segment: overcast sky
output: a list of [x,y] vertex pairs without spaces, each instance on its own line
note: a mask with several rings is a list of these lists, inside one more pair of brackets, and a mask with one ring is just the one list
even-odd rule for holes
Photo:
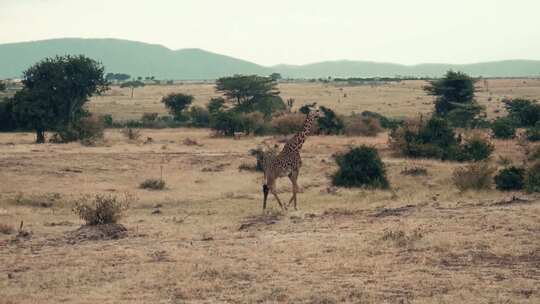
[[41,0],[0,0],[0,43],[67,37],[103,38],[119,38],[161,44],[172,49],[199,48],[248,60],[265,65],[282,63],[301,64],[327,60],[366,60],[412,64],[429,62],[446,63],[467,63],[507,59],[540,59],[540,0],[324,0],[275,0],[271,1],[251,0]]

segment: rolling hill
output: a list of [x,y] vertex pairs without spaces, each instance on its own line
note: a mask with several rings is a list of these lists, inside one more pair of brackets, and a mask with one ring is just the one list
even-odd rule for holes
[[303,65],[280,65],[269,67],[256,64],[251,62],[198,49],[171,50],[163,46],[119,39],[88,39],[67,38],[18,43],[0,44],[0,78],[19,78],[24,70],[42,58],[58,55],[71,54],[83,54],[102,62],[105,66],[108,72],[121,72],[136,76],[154,76],[160,79],[193,80],[213,79],[234,74],[251,74],[268,75],[273,72],[280,72],[284,77],[299,78],[342,77],[390,77],[397,76],[438,77],[450,69],[462,71],[474,76],[495,77],[540,77],[540,61],[530,60],[513,60],[461,65],[439,64],[423,64],[410,66],[397,64],[362,61],[332,61]]

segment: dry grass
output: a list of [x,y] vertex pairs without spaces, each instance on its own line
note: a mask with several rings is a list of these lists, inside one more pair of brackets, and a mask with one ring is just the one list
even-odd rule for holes
[[[537,195],[509,194],[491,190],[461,193],[452,183],[452,173],[461,164],[428,160],[410,161],[392,156],[387,144],[388,136],[384,132],[375,137],[318,136],[307,139],[302,152],[303,164],[300,175],[299,212],[262,214],[261,173],[237,170],[241,164],[254,161],[248,151],[264,141],[271,145],[278,143],[276,138],[249,137],[241,141],[224,138],[213,138],[209,130],[166,129],[143,131],[154,140],[145,145],[125,139],[120,130],[107,130],[105,136],[108,145],[89,148],[76,143],[33,145],[33,134],[21,133],[0,134],[0,223],[17,228],[21,220],[32,237],[0,234],[0,303],[313,303],[540,303],[540,200]],[[329,192],[329,176],[337,169],[331,156],[360,143],[377,147],[387,167],[392,190],[341,189]],[[84,194],[116,194],[130,192],[138,197],[121,221],[128,231],[80,231],[76,225],[83,224],[71,210],[70,202]],[[405,94],[408,83],[391,87],[354,87],[341,102],[340,111],[370,107],[360,93],[394,99],[393,108],[380,106],[385,114],[410,108],[405,101],[420,95],[419,88]],[[162,166],[166,159],[168,191],[146,191],[137,187],[142,177]],[[495,141],[495,158],[503,157],[520,164],[525,158],[515,141]],[[489,83],[494,93],[527,95],[533,81],[523,85],[501,80],[505,87]],[[50,197],[57,192],[60,198],[48,209],[32,203],[16,203],[18,198]],[[297,106],[314,94],[305,86],[284,85],[281,91],[297,93]],[[158,112],[152,104],[124,106],[111,109],[129,109],[128,113]],[[278,181],[279,196],[284,200],[289,198],[291,186],[286,177]],[[429,175],[402,175],[404,169],[414,167],[427,168]],[[196,140],[200,145],[184,145],[184,138]],[[139,95],[148,93],[145,88],[135,92],[135,104]],[[277,203],[270,197],[270,210],[277,210]],[[212,89],[193,86],[202,93]],[[316,100],[332,99],[325,93]],[[203,171],[203,168],[222,168],[218,171]],[[334,95],[334,86],[327,89]]]
[[[283,83],[278,86],[284,100],[295,98],[294,110],[305,104],[315,102],[319,105],[328,106],[341,114],[360,113],[367,110],[381,113],[387,116],[396,117],[410,117],[422,113],[430,113],[433,107],[432,97],[427,96],[422,89],[426,82],[422,81],[402,81],[404,82],[377,86],[361,85],[354,86],[331,83],[327,84],[317,83]],[[115,119],[138,119],[145,113],[149,112],[164,115],[168,113],[160,101],[162,97],[170,93],[185,93],[195,96],[194,105],[205,106],[211,98],[218,95],[212,83],[198,84],[187,83],[167,86],[147,86],[136,90],[134,98],[130,100],[130,92],[129,88],[114,87],[103,96],[93,98],[89,109],[99,114],[112,113]],[[505,97],[521,97],[535,99],[540,99],[540,80],[524,79],[492,79],[488,81],[489,92],[484,85],[483,81],[477,83],[477,100],[487,108],[488,116],[493,117],[504,114],[504,108],[501,100]]]

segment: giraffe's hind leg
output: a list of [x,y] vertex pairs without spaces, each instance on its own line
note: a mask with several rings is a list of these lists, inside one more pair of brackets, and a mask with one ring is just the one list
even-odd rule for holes
[[297,180],[299,173],[299,171],[297,170],[293,170],[288,176],[291,181],[292,185],[292,192],[293,192],[290,200],[288,204],[288,207],[294,200],[294,210],[297,210],[297,197],[298,187]]

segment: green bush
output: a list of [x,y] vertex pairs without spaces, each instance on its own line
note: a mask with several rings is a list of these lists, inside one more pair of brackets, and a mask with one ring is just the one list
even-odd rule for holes
[[102,116],[103,124],[104,122],[105,127],[112,127],[114,126],[114,122],[113,118],[111,114],[106,114]]
[[519,190],[523,189],[524,185],[525,173],[526,173],[524,168],[520,168],[512,166],[513,167],[506,168],[500,171],[495,177],[495,183],[498,190],[504,191]]
[[466,140],[464,144],[460,147],[460,151],[456,153],[454,157],[452,157],[453,160],[462,161],[479,161],[487,159],[490,157],[494,150],[494,146],[488,139],[478,135],[475,135],[470,138]]
[[516,129],[513,121],[507,118],[499,118],[493,122],[491,128],[493,132],[494,137],[500,139],[510,139],[515,137]]
[[342,118],[340,117],[332,110],[323,106],[320,107],[321,115],[317,120],[318,126],[318,133],[321,134],[331,135],[343,134],[345,129],[345,125]]
[[219,134],[227,136],[233,136],[235,132],[244,132],[244,122],[241,115],[234,111],[222,111],[215,114],[211,116],[210,127],[214,130]]
[[540,192],[540,162],[534,162],[528,169],[526,174],[525,183],[525,189],[529,192]]
[[15,119],[13,112],[13,104],[9,101],[1,101],[0,99],[0,131],[12,131],[16,129],[17,127]]
[[502,100],[509,114],[508,117],[514,122],[516,126],[521,127],[531,127],[536,125],[536,123],[540,121],[540,106],[535,100],[531,100],[519,98],[515,99],[510,99]]
[[165,189],[166,184],[164,180],[160,179],[147,179],[140,184],[140,188],[142,189],[153,190],[161,190]]
[[103,118],[95,115],[90,115],[82,118],[78,121],[70,124],[68,126],[61,129],[56,132],[51,139],[51,142],[60,143],[66,143],[75,141],[79,141],[89,143],[93,142],[97,140],[103,139],[105,126]]
[[288,108],[280,96],[268,96],[259,99],[255,102],[253,106],[253,110],[248,112],[259,112],[263,114],[265,119],[270,119],[273,113],[284,111]]
[[391,148],[395,151],[400,153],[405,156],[417,158],[433,158],[445,160],[450,159],[453,152],[458,151],[458,147],[454,132],[445,120],[437,117],[433,117],[426,121],[421,118],[405,121],[402,126],[391,131],[389,140]]
[[192,106],[189,111],[189,116],[191,121],[191,125],[195,127],[209,127],[210,125],[210,112],[206,109],[202,107],[198,106]]
[[391,131],[389,140],[391,149],[405,156],[419,158],[434,158],[443,160],[466,161],[477,161],[487,159],[492,153],[494,149],[492,144],[486,139],[479,136],[474,136],[467,140],[463,144],[459,143],[452,128],[451,128],[446,120],[438,117],[433,117],[426,121],[421,119],[407,121],[400,127]]
[[226,102],[224,98],[220,97],[214,97],[216,98],[211,98],[207,106],[207,108],[210,114],[215,114],[223,110]]
[[360,187],[364,186],[372,188],[389,188],[389,183],[387,179],[385,167],[376,149],[372,147],[361,146],[352,149],[348,152],[342,155],[339,155],[335,158],[339,168],[333,177],[333,184],[337,186],[350,187]]
[[540,141],[540,122],[533,127],[528,128],[525,133],[527,140],[532,141]]

